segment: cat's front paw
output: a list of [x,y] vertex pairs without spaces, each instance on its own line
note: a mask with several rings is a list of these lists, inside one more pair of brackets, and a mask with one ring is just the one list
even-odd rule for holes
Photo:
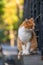
[[25,51],[22,52],[22,55],[30,55],[30,52],[25,50]]
[[30,55],[30,53],[31,52],[27,51],[26,50],[25,55]]
[[24,49],[22,52],[22,55],[25,55],[26,51]]

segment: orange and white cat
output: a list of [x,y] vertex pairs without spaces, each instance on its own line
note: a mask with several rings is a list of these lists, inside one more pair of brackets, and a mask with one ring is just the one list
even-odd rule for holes
[[37,48],[37,42],[36,35],[34,31],[35,26],[34,19],[32,18],[28,19],[25,19],[21,25],[20,26],[18,30],[18,36],[17,43],[19,52],[19,56],[20,54],[25,55],[29,55],[31,51],[32,51]]

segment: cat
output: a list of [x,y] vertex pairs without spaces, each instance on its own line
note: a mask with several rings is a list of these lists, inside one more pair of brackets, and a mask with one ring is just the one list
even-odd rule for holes
[[30,51],[31,52],[37,48],[37,40],[36,35],[34,31],[35,27],[34,19],[32,18],[28,19],[25,19],[21,25],[20,26],[18,30],[18,34],[17,43],[19,52],[18,55],[19,57],[22,53],[22,55],[30,55]]

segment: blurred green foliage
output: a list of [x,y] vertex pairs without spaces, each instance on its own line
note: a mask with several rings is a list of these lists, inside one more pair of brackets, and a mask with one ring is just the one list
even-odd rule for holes
[[[5,25],[6,24],[2,21],[4,21],[3,18],[3,16],[5,12],[4,13],[4,9],[5,3],[4,5],[5,1],[8,1],[6,0],[0,0],[0,26],[1,24],[0,29],[0,42],[7,41],[5,40],[9,39],[9,35],[5,35],[4,33],[7,29],[7,31],[11,28],[14,30],[18,30],[19,25],[22,23],[23,13],[23,9],[21,9],[20,7],[19,12],[17,10],[18,13],[16,13],[16,17],[17,15],[19,19],[17,19],[17,17],[12,18],[14,19],[14,23],[11,25],[13,26]],[[23,5],[23,0],[21,0],[21,3],[19,4]],[[17,8],[17,7],[16,6],[16,8]]]
[[4,35],[4,31],[6,30],[0,30],[0,42],[3,42],[7,40],[8,38],[8,36]]

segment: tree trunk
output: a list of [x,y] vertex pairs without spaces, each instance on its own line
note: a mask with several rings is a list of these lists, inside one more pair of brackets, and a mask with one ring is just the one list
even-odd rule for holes
[[10,37],[10,45],[13,46],[14,46],[14,32],[11,28],[9,31]]

